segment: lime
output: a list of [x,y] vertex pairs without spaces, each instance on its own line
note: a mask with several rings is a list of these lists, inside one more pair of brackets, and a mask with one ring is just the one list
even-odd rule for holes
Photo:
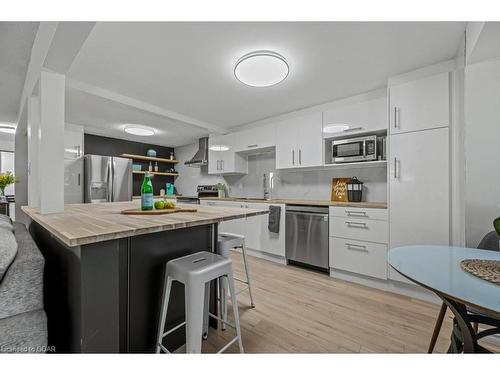
[[157,200],[154,204],[155,209],[164,209],[165,207],[165,202],[162,200],[158,201]]

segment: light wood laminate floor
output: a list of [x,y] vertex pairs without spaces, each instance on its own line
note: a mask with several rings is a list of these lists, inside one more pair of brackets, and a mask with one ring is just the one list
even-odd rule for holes
[[[246,353],[426,353],[429,342],[440,306],[438,305],[332,278],[324,274],[292,266],[286,266],[249,256],[249,264],[256,307],[252,310],[247,291],[238,295],[238,300],[244,347]],[[235,333],[230,327],[224,332],[211,329],[208,340],[203,344],[203,352],[215,352]],[[447,352],[452,323],[451,315],[447,314],[437,342],[435,352]],[[243,262],[240,254],[231,252],[236,277],[243,278]],[[233,344],[227,352],[238,352],[237,344]],[[237,288],[243,286],[236,281]]]

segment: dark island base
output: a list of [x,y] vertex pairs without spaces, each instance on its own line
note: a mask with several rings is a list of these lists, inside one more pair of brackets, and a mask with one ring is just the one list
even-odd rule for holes
[[[52,236],[39,224],[31,222],[30,232],[46,259],[44,282],[44,304],[48,319],[48,344],[56,347],[56,353],[150,353],[155,351],[155,346],[163,285],[164,265],[169,260],[200,251],[213,251],[216,245],[213,240],[217,238],[217,224],[206,225],[154,233],[74,247],[67,247]],[[184,320],[184,286],[174,281],[169,307],[166,331]],[[185,344],[185,329],[179,329],[168,336],[166,347],[172,351]],[[211,309],[215,313],[215,282],[212,282]],[[211,320],[212,327],[217,324]]]

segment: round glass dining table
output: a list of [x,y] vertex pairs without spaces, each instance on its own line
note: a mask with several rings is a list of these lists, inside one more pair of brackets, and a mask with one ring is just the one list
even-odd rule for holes
[[481,352],[483,348],[478,345],[477,340],[483,337],[473,329],[471,323],[480,323],[500,329],[500,286],[477,277],[463,270],[459,263],[465,259],[475,259],[500,260],[500,252],[485,250],[448,246],[418,246],[395,247],[388,252],[388,263],[400,274],[419,285],[432,291],[439,296],[450,309],[454,316],[454,328],[449,352]]

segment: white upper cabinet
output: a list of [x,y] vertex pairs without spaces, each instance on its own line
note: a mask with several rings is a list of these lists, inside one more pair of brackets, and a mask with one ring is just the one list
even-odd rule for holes
[[247,174],[247,161],[245,157],[236,153],[234,149],[234,142],[236,133],[218,136],[213,136],[209,137],[208,166],[208,174]]
[[450,122],[450,74],[446,72],[421,79],[392,86],[389,89],[389,113],[390,133],[395,134],[408,132],[449,126]]
[[334,108],[330,109],[323,112],[323,136],[326,138],[388,129],[387,128],[387,98],[386,96],[353,103],[339,104]]
[[276,124],[276,168],[279,169],[321,166],[323,164],[322,141],[322,112],[317,112],[284,120]]
[[77,159],[83,156],[84,151],[83,147],[84,143],[84,135],[83,128],[78,127],[70,125],[66,125],[64,136],[64,159]]
[[257,150],[273,147],[275,146],[275,129],[274,124],[269,124],[271,125],[267,125],[249,129],[234,133],[235,137],[235,142],[234,146],[235,152],[251,152]]

